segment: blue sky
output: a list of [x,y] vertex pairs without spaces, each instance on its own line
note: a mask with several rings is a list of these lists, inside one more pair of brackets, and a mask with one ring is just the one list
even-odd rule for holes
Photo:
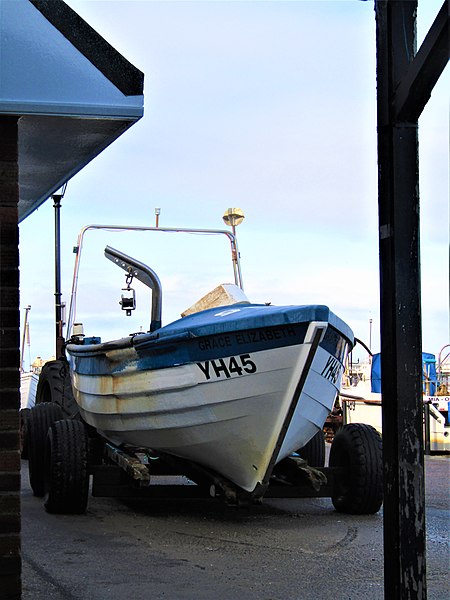
[[[80,228],[89,223],[154,225],[154,207],[161,207],[160,225],[172,227],[224,228],[222,216],[227,207],[241,207],[247,217],[237,231],[246,293],[252,301],[279,304],[326,304],[351,326],[356,336],[379,350],[379,307],[377,209],[375,19],[373,2],[354,0],[279,2],[232,2],[65,0],[74,10],[145,74],[145,113],[142,119],[69,182],[62,208],[63,300],[69,303],[74,256],[72,252]],[[152,266],[161,275],[164,296],[163,321],[167,323],[216,284],[231,280],[231,269],[222,262],[228,246],[215,240],[193,240],[191,253],[171,237],[158,244],[109,234],[88,234],[80,275],[80,318],[87,326],[86,334],[117,338],[147,326],[148,299],[137,300],[144,311],[127,320],[118,304],[125,277],[103,257],[102,248],[108,243]],[[448,106],[449,70],[447,66],[419,122],[421,182],[423,350],[437,354],[449,340],[449,303]],[[21,225],[21,306],[30,305],[31,347],[25,350],[25,365],[38,354],[47,359],[53,352],[53,202],[48,201]],[[441,1],[419,0],[418,31],[419,43],[440,9]]]

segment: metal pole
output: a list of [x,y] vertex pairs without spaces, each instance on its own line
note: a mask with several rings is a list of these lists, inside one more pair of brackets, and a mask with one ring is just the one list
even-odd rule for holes
[[60,213],[62,194],[56,194],[52,196],[54,202],[55,216],[55,246],[54,250],[55,254],[55,335],[55,355],[57,359],[64,357],[64,339],[62,335],[63,321],[62,323],[61,286],[61,259],[60,236]]
[[425,446],[424,450],[426,456],[431,454],[431,442],[430,437],[431,433],[430,429],[430,406],[428,401],[424,405],[424,430]]
[[230,242],[232,258],[235,280],[235,284],[243,289],[242,275],[240,265],[240,257],[237,245],[237,240],[229,230],[208,229],[186,228],[150,227],[140,226],[114,225],[105,225],[94,224],[83,227],[78,236],[77,243],[74,249],[76,256],[73,277],[69,313],[67,324],[67,338],[71,335],[76,313],[76,299],[78,283],[78,279],[81,257],[81,253],[84,237],[87,231],[94,230],[131,231],[152,231],[178,233],[187,233],[210,234],[225,235]]
[[21,350],[20,363],[20,371],[23,372],[24,370],[23,366],[24,356],[24,352],[26,336],[27,329],[28,323],[28,314],[31,308],[30,304],[25,308],[24,327],[23,325],[22,342]]
[[224,222],[232,228],[233,241],[231,242],[232,248],[233,264],[235,280],[236,284],[244,290],[239,258],[240,257],[237,245],[236,228],[245,218],[243,211],[239,208],[228,208],[223,216]]

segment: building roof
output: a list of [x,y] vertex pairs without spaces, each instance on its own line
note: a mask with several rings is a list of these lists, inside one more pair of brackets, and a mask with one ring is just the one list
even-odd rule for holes
[[23,220],[68,180],[139,119],[143,116],[143,74],[130,63],[61,0],[0,0],[0,115],[17,115],[21,117],[19,123],[19,219]]

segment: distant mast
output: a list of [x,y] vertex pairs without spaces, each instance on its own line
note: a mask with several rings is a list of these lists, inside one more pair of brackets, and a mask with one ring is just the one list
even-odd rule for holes
[[24,360],[24,352],[26,340],[29,346],[30,344],[29,331],[28,314],[31,308],[31,304],[25,307],[25,312],[23,329],[22,338],[21,352],[20,361],[20,372],[24,372],[23,364]]

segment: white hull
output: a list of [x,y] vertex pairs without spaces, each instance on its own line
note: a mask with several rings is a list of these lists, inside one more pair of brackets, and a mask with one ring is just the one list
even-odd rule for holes
[[[275,454],[276,463],[303,446],[322,426],[333,405],[342,377],[343,365],[321,347],[313,347],[314,334],[326,331],[327,323],[311,323],[303,343],[208,361],[152,370],[137,370],[138,359],[134,347],[106,352],[106,359],[113,363],[123,363],[127,366],[117,374],[84,375],[71,368],[73,388],[83,419],[117,445],[123,443],[165,452],[189,460],[214,470],[250,493],[262,481]],[[286,433],[282,429],[291,419]]]
[[21,409],[28,408],[32,408],[35,404],[35,400],[38,382],[39,378],[38,374],[31,372],[21,372],[20,385]]

